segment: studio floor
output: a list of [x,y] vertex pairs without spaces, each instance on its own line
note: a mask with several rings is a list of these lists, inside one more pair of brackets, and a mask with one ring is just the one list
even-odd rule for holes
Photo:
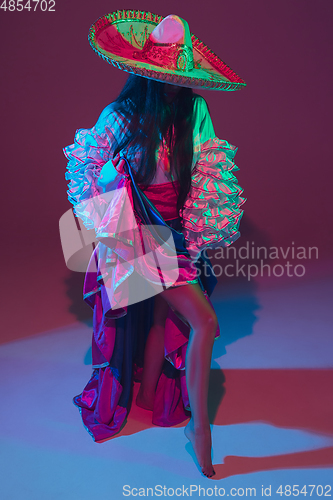
[[250,282],[239,289],[225,283],[218,287],[213,299],[223,335],[215,342],[212,364],[209,403],[213,440],[213,459],[216,475],[212,480],[202,476],[193,458],[193,452],[183,433],[184,424],[171,428],[160,428],[152,425],[150,412],[137,408],[134,403],[125,426],[119,436],[97,445],[83,427],[78,409],[72,404],[72,397],[80,393],[91,374],[90,354],[91,324],[79,323],[0,346],[2,392],[0,440],[1,444],[1,499],[39,500],[64,499],[84,499],[116,500],[128,497],[194,497],[249,496],[279,498],[291,496],[331,497],[333,493],[333,340],[332,336],[333,314],[333,277],[324,275],[280,284]]

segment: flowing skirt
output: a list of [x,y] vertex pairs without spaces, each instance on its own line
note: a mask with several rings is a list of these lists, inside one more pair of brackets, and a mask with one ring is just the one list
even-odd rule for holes
[[[143,365],[145,344],[153,320],[154,302],[154,295],[139,302],[134,301],[125,307],[118,309],[118,314],[110,310],[108,298],[110,285],[98,264],[97,269],[95,263],[100,262],[106,247],[101,239],[91,257],[84,283],[84,300],[93,310],[92,363],[93,373],[82,393],[74,398],[74,404],[79,408],[84,426],[96,442],[103,441],[118,433],[124,425],[132,403],[133,381],[140,381]],[[190,416],[190,408],[186,384],[185,358],[190,332],[189,327],[169,308],[165,329],[165,361],[157,386],[152,415],[152,423],[161,426],[171,426],[182,422]],[[216,282],[209,260],[204,256],[194,263],[180,242],[182,234],[182,220],[178,217],[169,219],[176,214],[171,204],[158,203],[156,193],[162,186],[158,185],[143,192],[134,183],[132,178],[131,191],[131,200],[136,218],[144,227],[148,222],[156,222],[156,212],[160,218],[159,224],[163,225],[172,230],[176,241],[176,246],[179,274],[172,286],[182,286],[192,283],[199,283],[208,301]],[[172,189],[172,183],[162,189]],[[171,193],[163,199],[170,199]],[[219,328],[215,336],[219,337]],[[131,290],[130,283],[127,289]]]

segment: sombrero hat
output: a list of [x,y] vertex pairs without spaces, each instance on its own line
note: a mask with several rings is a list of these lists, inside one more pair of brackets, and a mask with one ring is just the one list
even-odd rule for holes
[[106,14],[93,23],[90,29],[88,38],[91,46],[98,55],[117,68],[143,77],[175,85],[200,89],[232,91],[240,89],[247,84],[210,49],[194,35],[190,33],[188,23],[176,15],[170,15],[164,18],[153,13],[135,10],[123,10]]

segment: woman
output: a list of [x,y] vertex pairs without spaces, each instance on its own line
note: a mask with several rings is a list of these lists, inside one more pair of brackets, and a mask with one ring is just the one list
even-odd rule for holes
[[[208,477],[215,475],[211,458],[211,435],[207,404],[209,374],[213,342],[219,332],[216,315],[208,298],[215,284],[208,259],[201,254],[203,249],[229,245],[239,237],[238,227],[242,212],[239,207],[246,200],[239,195],[242,191],[231,171],[237,169],[232,160],[236,149],[216,138],[206,103],[202,97],[194,94],[192,88],[217,88],[234,90],[246,84],[222,62],[212,77],[212,56],[197,60],[186,21],[172,15],[163,19],[148,13],[123,11],[102,18],[93,25],[90,41],[95,51],[114,64],[118,59],[118,67],[139,75],[131,75],[116,101],[105,108],[93,129],[77,131],[74,144],[63,149],[68,159],[69,200],[75,205],[75,212],[89,229],[95,228],[98,244],[90,261],[84,287],[84,300],[94,309],[93,355],[93,375],[81,395],[73,399],[80,409],[84,424],[96,441],[102,441],[119,430],[127,414],[133,377],[142,381],[136,400],[137,405],[153,412],[153,424],[172,425],[186,419],[190,408],[191,416],[184,433],[191,442],[202,471]],[[160,267],[152,265],[148,257],[157,253],[167,257],[170,272],[164,274]],[[133,281],[134,271],[154,288],[144,295],[139,281]],[[142,37],[141,51],[137,50],[138,38],[135,20],[139,21]],[[170,252],[170,232],[175,243],[173,257]],[[163,274],[162,287],[156,289],[156,283]],[[143,240],[149,252],[140,253]],[[131,25],[129,31],[123,30],[125,20]],[[161,228],[169,230],[168,236],[161,236]],[[124,46],[124,39],[131,48],[131,54]],[[143,30],[143,17],[148,23]],[[123,38],[119,44],[119,32]],[[148,25],[152,31],[147,35]]]

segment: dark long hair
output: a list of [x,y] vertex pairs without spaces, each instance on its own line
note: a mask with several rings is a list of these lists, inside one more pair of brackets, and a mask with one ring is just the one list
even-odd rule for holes
[[[126,129],[114,151],[114,156],[127,147],[133,148],[133,152],[139,150],[141,159],[135,177],[136,182],[145,185],[149,185],[156,174],[156,159],[155,155],[161,140],[161,136],[166,139],[172,152],[170,159],[170,169],[172,176],[180,182],[180,189],[177,202],[177,212],[181,211],[191,185],[191,168],[193,157],[193,104],[195,96],[191,88],[181,87],[171,106],[165,101],[163,95],[164,83],[131,74],[118,97],[114,102],[116,111],[125,117]],[[172,137],[172,124],[174,132]]]

